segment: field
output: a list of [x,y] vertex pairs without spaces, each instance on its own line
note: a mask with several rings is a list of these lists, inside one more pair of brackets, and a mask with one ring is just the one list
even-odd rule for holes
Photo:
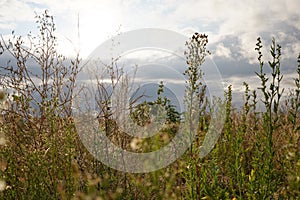
[[[224,94],[224,100],[217,100],[213,103],[208,103],[202,79],[201,65],[207,53],[207,35],[195,34],[187,43],[186,59],[189,66],[183,73],[188,77],[186,85],[186,103],[188,107],[201,113],[198,119],[195,139],[189,149],[176,161],[167,167],[153,172],[145,173],[126,173],[109,168],[93,157],[86,149],[78,136],[72,115],[72,100],[76,79],[81,61],[78,57],[70,61],[56,51],[55,25],[52,16],[45,14],[36,17],[39,32],[37,36],[29,35],[32,46],[25,49],[23,39],[13,33],[10,41],[0,40],[0,57],[6,51],[13,56],[14,60],[1,68],[0,87],[4,89],[0,94],[1,106],[0,137],[0,199],[7,199],[299,199],[300,193],[300,53],[293,89],[283,98],[281,84],[282,78],[280,62],[281,54],[281,46],[273,39],[270,49],[271,61],[263,64],[261,38],[257,39],[256,50],[258,54],[257,75],[261,81],[261,87],[251,90],[245,81],[244,101],[242,108],[233,108],[232,89],[230,85]],[[117,128],[109,117],[100,122],[100,126],[112,141],[126,149],[137,152],[149,152],[160,148],[172,139],[180,122],[180,113],[176,112],[166,99],[158,98],[153,104],[161,105],[168,110],[165,128],[152,138],[143,140],[128,137]],[[210,111],[217,105],[223,106],[225,123],[221,135],[212,151],[204,158],[199,157],[199,150],[212,118]],[[147,102],[132,109],[131,116],[139,125],[144,126],[147,122]],[[27,67],[32,60],[38,65],[40,72],[35,74]],[[109,115],[108,97],[98,105]],[[260,102],[265,108],[259,111],[257,107]],[[7,94],[8,88],[16,92]],[[163,89],[163,83],[161,83],[158,93]],[[270,70],[271,74],[266,74],[266,69]],[[188,118],[188,112],[183,114]],[[190,134],[187,128],[186,135]],[[111,66],[112,73],[115,68]],[[36,79],[40,80],[38,85]]]

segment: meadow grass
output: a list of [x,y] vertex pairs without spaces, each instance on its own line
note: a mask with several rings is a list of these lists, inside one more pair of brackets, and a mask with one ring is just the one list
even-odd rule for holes
[[[205,47],[207,36],[196,34],[187,43],[186,57],[189,68],[183,73],[188,77],[185,102],[188,108],[197,107],[201,113],[196,137],[188,151],[175,162],[163,169],[150,173],[134,174],[117,171],[106,166],[92,156],[82,144],[78,135],[71,115],[72,99],[80,61],[79,57],[69,62],[55,51],[56,41],[55,28],[52,16],[46,12],[37,18],[40,32],[39,36],[31,36],[34,42],[31,49],[23,48],[22,38],[14,35],[7,45],[3,39],[0,43],[1,53],[9,51],[16,61],[16,66],[1,66],[1,70],[7,74],[0,79],[2,88],[12,87],[15,92],[8,97],[5,91],[0,92],[1,108],[0,178],[1,178],[0,199],[298,199],[300,195],[300,122],[299,118],[300,96],[300,53],[298,59],[297,76],[294,88],[286,99],[282,99],[282,91],[281,84],[282,78],[280,62],[281,48],[273,38],[270,50],[272,60],[266,65],[262,62],[261,41],[259,37],[256,49],[258,53],[258,70],[257,75],[261,81],[261,85],[258,89],[250,90],[249,85],[245,82],[244,103],[238,110],[232,106],[232,86],[229,86],[224,94],[225,124],[221,135],[213,150],[205,158],[199,158],[199,150],[211,119],[209,110],[214,106],[207,102],[205,94],[206,87],[201,81],[202,76],[201,65],[208,52]],[[159,136],[140,142],[141,148],[133,148],[132,151],[140,152],[153,150],[165,145],[176,132],[176,123],[179,118],[166,99],[157,98],[156,103],[165,106],[169,106],[170,122]],[[40,65],[41,73],[36,75],[28,69],[28,59],[32,59]],[[131,113],[138,123],[144,123],[146,118],[138,114],[141,108],[148,110],[146,103]],[[105,121],[105,130],[117,134],[114,126]],[[262,95],[262,102],[266,111],[258,111],[259,95]],[[34,99],[34,92],[40,95],[35,108],[31,104]],[[124,144],[128,139],[119,134],[117,140]],[[40,86],[33,81],[33,75],[41,81]],[[271,69],[270,80],[266,71],[266,67]],[[158,91],[164,90],[162,83]],[[6,103],[10,97],[10,104]]]

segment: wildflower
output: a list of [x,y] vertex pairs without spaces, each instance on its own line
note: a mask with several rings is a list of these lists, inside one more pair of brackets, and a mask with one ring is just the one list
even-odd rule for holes
[[0,137],[0,146],[5,145],[6,141],[4,137]]
[[6,184],[5,181],[1,180],[0,181],[0,191],[2,191],[6,188]]
[[141,139],[133,138],[130,144],[130,148],[131,146],[132,150],[136,150],[139,149],[138,145],[141,141],[139,140]]

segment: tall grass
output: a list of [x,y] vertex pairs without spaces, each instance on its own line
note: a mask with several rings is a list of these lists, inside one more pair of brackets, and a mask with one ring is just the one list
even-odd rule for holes
[[[52,17],[46,12],[37,17],[39,35],[29,37],[32,48],[25,48],[23,39],[13,34],[12,39],[7,42],[2,39],[0,43],[0,53],[9,53],[14,60],[1,67],[0,87],[4,89],[0,94],[1,107],[0,150],[1,154],[0,167],[1,190],[0,199],[297,199],[300,195],[300,122],[299,117],[300,109],[300,53],[298,58],[297,75],[294,90],[291,90],[287,99],[282,99],[283,90],[280,85],[283,78],[280,64],[281,48],[273,38],[270,50],[272,59],[265,65],[262,60],[262,46],[260,37],[255,48],[258,53],[258,78],[262,81],[259,88],[251,90],[247,83],[243,84],[245,88],[243,106],[237,110],[232,104],[232,87],[228,86],[223,103],[217,100],[213,103],[225,105],[225,124],[221,136],[211,153],[204,158],[199,158],[198,153],[211,118],[209,110],[215,106],[206,100],[205,93],[206,86],[201,82],[202,75],[201,66],[208,52],[205,47],[208,41],[206,35],[195,34],[187,43],[186,56],[188,67],[184,73],[188,78],[186,89],[186,103],[188,108],[197,108],[201,114],[197,122],[197,133],[189,150],[179,159],[168,167],[151,173],[135,174],[120,172],[107,167],[91,156],[82,144],[77,134],[71,114],[72,98],[80,61],[79,57],[69,61],[56,51],[57,40],[55,34],[55,25]],[[165,129],[151,140],[139,141],[111,131],[115,124],[108,116],[104,124],[104,131],[117,134],[121,146],[129,139],[129,144],[123,147],[136,152],[147,151],[159,148],[167,143],[173,136],[180,118],[168,100],[160,97],[151,104],[159,104],[166,108],[169,119]],[[142,125],[147,122],[147,103],[143,103],[132,109],[131,116]],[[108,112],[108,97],[99,105]],[[29,69],[33,61],[39,67],[38,72]],[[266,109],[259,112],[257,108],[260,100]],[[163,83],[158,89],[159,96],[163,90]],[[265,73],[268,66],[271,70],[271,75]],[[144,149],[136,149],[136,145],[141,145]],[[15,93],[7,93],[10,89]],[[190,119],[192,115],[185,118]],[[257,98],[261,95],[262,99]]]

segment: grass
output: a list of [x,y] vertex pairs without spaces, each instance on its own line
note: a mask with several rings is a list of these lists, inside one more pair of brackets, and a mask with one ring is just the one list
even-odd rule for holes
[[[208,111],[214,106],[206,101],[205,86],[201,81],[201,66],[207,53],[205,46],[208,36],[196,34],[187,43],[186,57],[189,67],[184,73],[188,78],[186,90],[186,103],[190,109],[196,107],[201,114],[196,136],[189,150],[174,163],[165,168],[151,173],[135,174],[121,172],[107,167],[90,155],[78,137],[71,114],[72,99],[80,61],[78,57],[69,62],[55,51],[56,40],[53,18],[46,12],[37,18],[41,35],[31,36],[33,41],[31,49],[25,49],[21,38],[14,36],[8,44],[1,40],[0,49],[12,54],[16,62],[16,66],[1,66],[1,70],[7,74],[0,79],[0,86],[13,88],[15,93],[8,97],[5,91],[0,92],[2,114],[1,118],[0,147],[1,156],[0,165],[0,199],[7,199],[298,199],[300,195],[300,122],[299,118],[300,96],[300,53],[298,59],[297,77],[294,86],[287,99],[282,99],[282,91],[281,84],[282,78],[280,62],[281,48],[273,39],[270,49],[272,60],[266,65],[262,62],[261,39],[257,42],[258,62],[257,76],[261,79],[261,87],[250,91],[249,85],[245,82],[244,105],[239,109],[232,107],[232,89],[230,85],[224,95],[225,123],[222,134],[214,148],[206,157],[200,158],[198,153],[204,136],[207,132],[211,116]],[[146,140],[137,142],[131,150],[139,152],[156,149],[166,144],[176,131],[176,120],[180,119],[166,99],[158,98],[155,103],[165,106],[169,106],[170,122],[163,131],[150,141]],[[28,58],[40,64],[41,74],[33,74],[28,68]],[[144,118],[139,114],[141,110],[137,109],[131,113],[139,123],[146,123],[148,113],[143,111]],[[38,108],[31,106],[35,93],[39,93]],[[117,134],[118,130],[111,131],[114,126],[105,121],[105,129]],[[261,96],[265,111],[256,110]],[[126,139],[120,134],[117,139],[122,145]],[[41,81],[41,85],[36,85],[32,78],[34,76]],[[265,72],[267,67],[271,69],[270,78]],[[139,106],[147,111],[147,103]],[[126,147],[130,148],[131,137]],[[157,91],[163,90],[163,83]],[[41,51],[48,47],[48,51]],[[141,144],[141,148],[135,147]],[[11,99],[9,104],[7,98]]]

